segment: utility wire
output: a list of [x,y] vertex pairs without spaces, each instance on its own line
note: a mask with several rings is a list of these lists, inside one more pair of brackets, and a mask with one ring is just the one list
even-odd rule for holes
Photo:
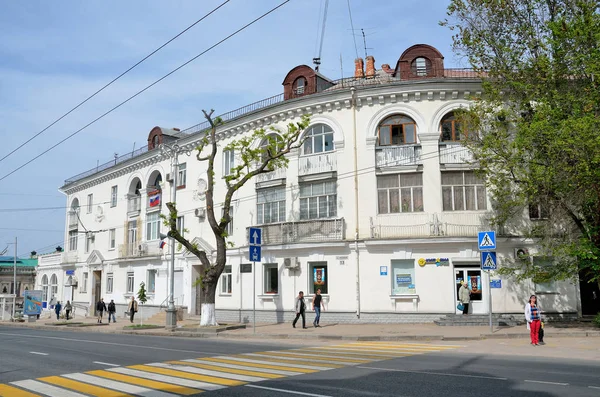
[[166,42],[139,61],[129,68],[98,90],[64,114],[40,131],[24,142],[0,159],[1,162],[16,152],[43,133],[93,98],[98,94],[103,91],[122,77],[169,44],[178,38],[199,23],[215,12],[226,4],[232,0],[226,0],[211,11]]
[[216,43],[192,58],[173,70],[136,93],[112,108],[81,128],[44,151],[20,166],[14,169],[0,178],[0,182],[52,150],[103,118],[146,91],[152,87],[189,64],[195,60],[247,28],[275,11],[292,0],[286,0],[273,8]]
[[354,34],[355,29],[354,28],[353,24],[353,20],[351,11],[350,0],[347,0],[348,9],[349,13],[351,27],[353,38],[356,56],[356,60],[357,59],[359,58],[358,49],[356,41],[356,38]]

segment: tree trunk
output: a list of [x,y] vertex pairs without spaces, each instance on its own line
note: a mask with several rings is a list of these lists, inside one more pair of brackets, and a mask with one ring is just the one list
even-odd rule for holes
[[216,320],[215,305],[215,299],[216,293],[217,283],[212,281],[205,284],[202,289],[202,296],[201,315],[200,326],[217,326],[218,324]]
[[140,326],[143,326],[143,305],[141,305],[140,310]]

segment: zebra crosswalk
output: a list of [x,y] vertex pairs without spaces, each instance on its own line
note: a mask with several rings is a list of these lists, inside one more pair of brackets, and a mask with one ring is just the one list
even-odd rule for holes
[[127,397],[131,396],[156,397],[191,396],[206,392],[264,381],[370,363],[385,360],[454,349],[460,347],[455,345],[439,345],[408,343],[378,342],[357,342],[343,344],[259,352],[167,361],[119,367],[23,380],[0,385],[0,397],[84,397],[88,396],[109,397]]

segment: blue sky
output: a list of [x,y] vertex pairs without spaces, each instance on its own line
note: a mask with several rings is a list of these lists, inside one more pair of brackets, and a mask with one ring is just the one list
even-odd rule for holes
[[[63,243],[65,208],[35,211],[19,209],[66,207],[66,199],[58,190],[65,179],[110,160],[115,152],[123,154],[141,146],[154,126],[187,128],[202,121],[201,110],[213,108],[220,114],[282,92],[281,82],[289,70],[300,64],[310,65],[315,54],[321,0],[293,0],[276,12],[213,50],[57,148],[0,182],[0,251],[17,236],[19,240],[19,255],[28,255],[30,251],[46,252]],[[18,2],[3,0],[0,22],[0,158],[42,129],[72,107],[219,4],[222,1],[112,1],[92,2],[70,1],[52,2],[37,0]],[[0,164],[0,178],[152,82],[282,1],[273,0],[233,0],[216,13],[196,26],[75,112]],[[445,67],[467,67],[466,62],[451,54],[451,33],[438,25],[450,0],[410,0],[392,1],[350,0],[355,29],[365,28],[369,55],[375,56],[377,69],[384,63],[394,65],[402,52],[412,44],[425,43],[438,48],[445,57]],[[330,0],[320,72],[333,79],[341,77],[340,54],[345,77],[353,72],[356,54],[348,15],[347,0]],[[362,38],[357,36],[360,57],[364,57]]]

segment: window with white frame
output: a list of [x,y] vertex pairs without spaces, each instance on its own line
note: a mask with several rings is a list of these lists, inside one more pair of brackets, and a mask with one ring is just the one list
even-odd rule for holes
[[128,272],[127,275],[127,293],[131,294],[134,293],[134,287],[135,289],[134,280],[134,273],[132,272]]
[[417,130],[415,121],[411,118],[404,115],[399,114],[388,117],[379,124],[379,146],[391,146],[409,144],[413,144],[417,143]]
[[92,213],[93,201],[93,194],[88,194],[87,199],[87,204],[86,211],[88,214]]
[[87,288],[89,276],[88,272],[84,272],[83,275],[82,280],[80,293],[85,293],[87,292]]
[[160,232],[160,223],[161,221],[159,212],[155,212],[147,215],[146,220],[146,241],[158,240]]
[[176,226],[177,230],[182,237],[184,236],[185,232],[184,216],[178,216],[176,222]]
[[116,185],[111,187],[111,202],[110,206],[112,207],[116,207],[117,205],[118,185],[117,187]]
[[[229,210],[229,214],[230,220],[226,227],[226,230],[225,230],[228,236],[232,236],[233,234],[233,215],[234,211],[233,210],[233,206],[230,206]],[[224,211],[222,211],[221,213],[223,217],[224,215]]]
[[284,147],[284,143],[282,138],[279,134],[271,133],[266,136],[262,141],[260,147],[262,151],[261,154],[261,161],[264,162],[268,159],[268,155],[274,156],[277,152],[281,151]]
[[109,249],[115,249],[116,245],[116,229],[109,229]]
[[49,289],[48,283],[48,279],[47,275],[44,275],[43,274],[41,283],[43,295],[42,296],[42,301],[47,302],[48,302],[48,287]]
[[114,280],[113,273],[109,273],[107,274],[106,283],[106,293],[108,294],[112,294],[113,292],[113,286]]
[[76,251],[77,249],[78,234],[79,234],[77,230],[73,230],[75,231],[69,231],[69,251]]
[[423,180],[422,173],[406,173],[408,174],[386,175],[377,176],[378,202],[378,213],[382,214],[406,212],[421,212],[424,210],[423,203]]
[[309,279],[310,277],[309,286],[309,290],[310,294],[314,294],[319,288],[322,294],[328,294],[328,285],[329,277],[327,263],[325,262],[309,262]]
[[548,206],[544,204],[529,204],[529,218],[532,220],[539,220],[548,219],[549,217],[549,213]]
[[443,211],[464,211],[487,210],[487,205],[486,188],[483,180],[476,175],[473,171],[454,171],[450,172],[443,172],[441,176],[442,183]]
[[279,294],[279,281],[278,268],[278,264],[274,263],[270,264],[264,264],[263,270],[264,274],[264,283],[263,285],[265,294]]
[[[535,287],[535,294],[557,294],[558,292],[557,284],[555,280],[542,280],[544,281],[534,279]],[[544,278],[548,274],[544,274],[544,269],[549,268],[553,266],[553,262],[552,258],[544,257],[539,257],[533,256],[533,262],[534,268],[537,268],[540,273],[540,279]]]
[[186,176],[187,172],[186,167],[187,169],[186,163],[182,163],[178,165],[177,170],[177,187],[182,188],[186,187]]
[[223,175],[226,176],[230,175],[234,172],[232,171],[235,166],[235,154],[234,150],[224,150],[223,153]]
[[53,273],[50,279],[50,294],[51,298],[52,298],[56,297],[58,300],[58,280],[56,275],[54,274]]
[[416,293],[415,272],[415,265],[414,260],[391,260],[391,291],[392,295],[414,294]]
[[93,249],[93,245],[94,237],[93,233],[86,233],[85,242],[85,253],[88,253],[92,251]]
[[324,124],[318,124],[308,128],[304,136],[303,154],[306,155],[321,153],[334,150],[333,140],[334,138],[333,130],[328,126]]
[[153,269],[152,270],[148,270],[147,285],[147,292],[151,294],[154,294],[156,290],[156,277],[157,271]]
[[331,181],[309,182],[300,184],[300,219],[303,220],[335,217],[337,214],[337,181]]
[[277,186],[279,187],[274,187],[257,190],[257,224],[263,224],[285,222],[286,218],[286,190],[285,186]]
[[231,294],[232,292],[232,266],[230,265],[226,265],[222,274],[221,275],[221,294]]

